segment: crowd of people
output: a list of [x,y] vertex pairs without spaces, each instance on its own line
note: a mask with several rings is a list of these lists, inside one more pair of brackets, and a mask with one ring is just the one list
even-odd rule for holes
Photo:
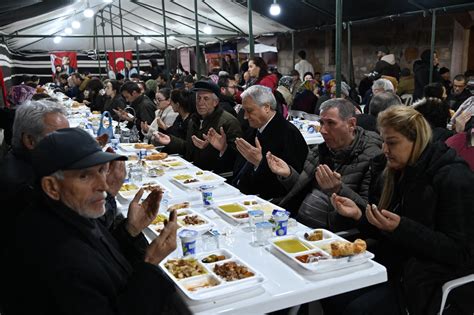
[[[222,68],[198,79],[193,71],[188,72],[180,65],[173,75],[161,73],[154,59],[147,76],[141,76],[129,60],[121,74],[110,71],[106,80],[88,74],[62,69],[56,78],[55,89],[98,112],[108,111],[114,120],[127,122],[127,127],[138,129],[141,141],[163,147],[164,152],[179,154],[201,169],[228,174],[229,182],[245,194],[255,194],[285,208],[300,222],[312,228],[326,228],[336,232],[356,228],[358,235],[375,240],[369,244],[377,260],[388,268],[389,282],[322,300],[325,314],[423,314],[435,314],[440,305],[441,287],[444,282],[474,272],[474,147],[472,73],[456,74],[451,82],[448,68],[440,68],[436,52],[424,51],[412,71],[398,67],[395,56],[384,47],[378,47],[376,67],[356,86],[342,78],[340,98],[336,97],[336,82],[332,73],[315,72],[304,51],[298,53],[300,60],[287,76],[270,69],[262,57],[253,57],[240,67],[227,55]],[[168,297],[174,289],[155,265],[176,248],[176,219],[173,214],[164,231],[149,245],[141,232],[156,217],[162,193],[155,190],[140,204],[141,190],[130,205],[126,219],[118,214],[114,199],[125,178],[124,157],[103,150],[86,132],[69,126],[64,108],[50,99],[34,78],[26,78],[11,98],[16,107],[12,124],[2,123],[10,149],[1,162],[0,173],[2,213],[1,226],[2,297],[0,304],[5,314],[64,312],[108,314],[154,314],[170,306]],[[298,111],[318,116],[323,143],[309,147],[300,131],[290,121]],[[473,286],[469,285],[451,294],[446,314],[471,314],[474,308],[472,300]],[[433,77],[429,78],[431,56],[434,60]],[[402,98],[408,95],[415,101],[410,106]],[[160,298],[151,303],[147,299],[151,295]]]

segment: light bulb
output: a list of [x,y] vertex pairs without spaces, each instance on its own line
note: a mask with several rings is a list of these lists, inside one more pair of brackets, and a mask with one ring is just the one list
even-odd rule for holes
[[138,39],[137,42],[138,45],[141,45],[142,41],[141,39]]
[[72,34],[73,30],[72,32],[72,28],[68,27],[66,27],[64,31],[66,35],[68,35]]
[[94,16],[94,11],[92,9],[88,8],[84,10],[83,15],[88,18],[90,18]]
[[271,15],[276,16],[280,14],[281,13],[281,9],[279,5],[275,2],[270,6],[270,10],[269,10]]
[[147,37],[144,37],[144,42],[149,44],[149,42],[150,44],[152,40],[150,39],[152,38]]
[[72,28],[77,29],[79,29],[81,25],[79,21],[75,20],[71,23]]
[[111,3],[114,1],[112,0],[104,0],[105,3]]
[[57,44],[61,42],[62,38],[61,36],[55,36],[53,40],[55,44]]
[[176,38],[176,37],[172,35],[167,38],[170,40],[175,40]]
[[203,29],[203,32],[206,34],[211,34],[212,32],[212,27],[210,25],[206,24]]

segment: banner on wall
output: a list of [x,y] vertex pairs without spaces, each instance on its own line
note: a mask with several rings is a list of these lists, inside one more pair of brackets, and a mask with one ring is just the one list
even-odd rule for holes
[[124,51],[126,52],[120,51],[116,51],[115,53],[113,52],[107,52],[107,56],[109,65],[110,65],[111,69],[114,69],[114,62],[116,66],[116,72],[119,72],[124,69],[125,65],[125,60],[132,60],[133,56],[131,51]]
[[77,70],[77,52],[71,52],[63,51],[61,52],[54,52],[50,53],[51,67],[53,75],[61,73],[65,73],[70,74]]

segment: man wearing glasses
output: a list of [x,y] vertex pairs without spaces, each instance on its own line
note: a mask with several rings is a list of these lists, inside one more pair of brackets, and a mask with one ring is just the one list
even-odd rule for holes
[[219,106],[226,111],[230,113],[234,116],[238,116],[234,108],[236,105],[234,97],[236,93],[237,89],[237,85],[236,81],[227,75],[223,75],[225,76],[220,76],[218,81],[218,85],[220,89]]

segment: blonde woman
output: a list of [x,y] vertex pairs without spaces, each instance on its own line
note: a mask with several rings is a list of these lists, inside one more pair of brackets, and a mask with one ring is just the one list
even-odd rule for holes
[[[378,240],[375,248],[377,260],[388,268],[389,282],[352,293],[350,299],[347,294],[328,299],[323,302],[329,314],[347,312],[354,313],[361,308],[372,314],[402,314],[406,308],[410,314],[436,314],[440,307],[441,295],[441,286],[448,281],[474,272],[474,176],[467,164],[442,142],[431,143],[431,127],[420,113],[412,108],[404,106],[393,106],[379,114],[377,122],[384,141],[383,148],[386,164],[383,174],[383,188],[377,206],[367,205],[366,209],[359,209],[352,200],[333,194],[332,202],[340,215],[357,220],[362,234]],[[467,286],[452,292],[450,307],[444,314],[472,314],[474,308],[472,287]]]

